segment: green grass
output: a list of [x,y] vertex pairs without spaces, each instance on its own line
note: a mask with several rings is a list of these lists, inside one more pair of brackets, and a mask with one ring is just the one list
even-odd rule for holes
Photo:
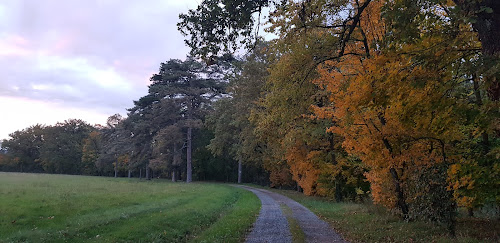
[[200,235],[193,239],[193,242],[243,242],[248,231],[255,221],[259,212],[261,204],[259,199],[252,193],[246,190],[241,197],[223,217],[212,225],[211,227],[201,233]]
[[500,221],[496,219],[491,220],[487,219],[471,218],[461,215],[457,221],[457,234],[456,238],[451,238],[448,234],[445,226],[420,221],[406,222],[381,207],[369,204],[341,203],[337,203],[329,201],[323,198],[313,197],[309,197],[293,191],[277,190],[272,190],[285,195],[295,200],[308,208],[321,218],[328,222],[349,241],[356,242],[498,242],[500,233]]
[[293,217],[293,213],[291,208],[286,205],[282,204],[280,205],[281,209],[286,218],[289,225],[290,230],[292,237],[292,242],[295,243],[301,243],[306,242],[305,239],[305,235],[299,224],[295,218]]
[[222,184],[197,183],[185,184],[157,180],[149,181],[135,179],[37,174],[0,173],[0,242],[81,242],[85,241],[112,242],[184,242],[188,241],[209,242],[213,239],[221,239],[225,242],[241,242],[254,221],[260,207],[259,199],[248,191]]

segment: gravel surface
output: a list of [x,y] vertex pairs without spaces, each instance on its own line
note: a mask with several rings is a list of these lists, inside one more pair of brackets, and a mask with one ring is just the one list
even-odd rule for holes
[[238,187],[251,191],[257,195],[262,202],[262,207],[260,213],[252,231],[248,236],[246,242],[292,242],[292,239],[288,223],[279,206],[284,204],[290,208],[295,219],[304,233],[306,242],[347,242],[331,228],[329,224],[319,218],[308,209],[295,201],[285,196],[265,190],[239,185]]
[[288,223],[286,218],[283,214],[279,204],[271,197],[265,193],[263,193],[256,189],[249,187],[243,186],[239,186],[254,193],[258,196],[262,203],[262,206],[258,217],[255,223],[252,232],[248,236],[246,242],[251,243],[292,242],[292,237],[290,232]]

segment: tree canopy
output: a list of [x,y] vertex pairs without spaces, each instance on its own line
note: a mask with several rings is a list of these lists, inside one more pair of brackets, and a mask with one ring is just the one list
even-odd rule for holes
[[[364,176],[370,184],[370,194],[375,202],[399,210],[405,218],[423,218],[447,223],[453,233],[455,208],[457,204],[472,209],[488,204],[499,204],[500,197],[495,189],[498,185],[500,119],[499,98],[499,47],[500,5],[495,1],[458,0],[452,1],[430,0],[423,1],[403,0],[392,1],[350,0],[308,0],[304,1],[267,1],[260,5],[247,5],[239,3],[238,8],[226,9],[223,3],[216,1],[203,1],[198,8],[181,17],[180,29],[203,45],[192,46],[194,55],[207,59],[229,50],[223,46],[225,38],[250,40],[254,36],[248,30],[257,26],[254,18],[230,18],[236,10],[244,14],[254,12],[266,13],[260,7],[268,7],[268,30],[278,36],[266,49],[269,72],[262,90],[250,112],[248,127],[253,127],[253,133],[263,145],[261,149],[263,165],[270,173],[270,180],[276,185],[289,184],[293,181],[308,194],[333,195],[340,200],[350,185],[353,197],[368,190],[362,183]],[[219,124],[230,127],[236,118],[224,114],[239,102],[237,96],[217,104]],[[199,27],[201,22],[210,22],[220,35],[208,35],[203,28],[185,28],[190,24]],[[234,135],[223,137],[217,135],[211,146],[218,148],[221,141],[238,141]],[[216,15],[206,14],[217,7]],[[240,32],[229,32],[235,25]],[[223,130],[215,125],[216,132]]]

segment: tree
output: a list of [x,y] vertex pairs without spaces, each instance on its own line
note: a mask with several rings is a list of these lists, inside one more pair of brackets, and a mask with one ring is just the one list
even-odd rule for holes
[[[134,107],[129,109],[128,117],[124,119],[112,122],[117,125],[110,126],[109,132],[108,148],[106,151],[111,151],[115,155],[110,156],[116,161],[121,155],[127,155],[127,163],[120,167],[128,170],[130,177],[133,170],[145,167],[146,175],[146,179],[151,179],[151,169],[158,170],[165,167],[164,162],[157,156],[162,153],[155,150],[158,146],[158,134],[165,128],[172,125],[179,119],[179,108],[175,103],[170,100],[160,99],[153,94],[149,94],[134,102]],[[138,171],[142,174],[142,168]]]
[[[479,39],[482,45],[482,53],[487,56],[493,58],[497,61],[500,56],[500,2],[493,0],[452,0],[459,8],[460,13],[469,19],[466,19],[471,23],[474,29],[478,34]],[[493,87],[497,90],[491,90],[492,100],[498,100],[500,94],[498,89],[499,87]]]
[[47,127],[44,131],[43,144],[40,149],[40,162],[46,172],[53,173],[76,174],[81,174],[82,166],[81,159],[84,140],[88,137],[93,128],[92,126],[81,120],[75,119],[69,119],[62,123],[58,123],[54,126]]
[[157,100],[168,100],[174,102],[180,109],[178,113],[179,119],[175,122],[180,126],[186,128],[186,155],[187,165],[186,182],[192,182],[192,137],[193,129],[198,128],[202,125],[202,121],[213,99],[217,97],[221,94],[223,85],[223,76],[219,66],[208,67],[198,62],[192,58],[189,58],[185,61],[172,59],[160,65],[160,69],[158,74],[154,74],[151,78],[152,83],[149,87],[149,92],[151,97]]
[[[185,36],[189,35],[189,39],[184,41],[191,49],[192,55],[201,57],[209,62],[213,61],[219,54],[232,53],[237,50],[240,44],[247,44],[249,47],[255,37],[253,32],[254,24],[259,23],[260,19],[255,20],[254,13],[260,13],[262,9],[269,5],[270,0],[254,0],[250,1],[244,0],[205,0],[198,6],[196,10],[189,10],[187,14],[179,14],[180,21],[177,25],[180,32]],[[255,34],[258,34],[258,29]]]
[[[435,30],[437,33],[446,31],[448,36],[455,37],[455,43],[466,47],[460,51],[467,51],[466,55],[458,56],[459,65],[454,75],[462,81],[454,94],[460,101],[460,113],[464,114],[461,130],[465,137],[454,145],[461,152],[456,164],[452,164],[448,172],[450,183],[450,187],[459,205],[466,206],[471,214],[473,209],[489,203],[498,202],[495,198],[498,193],[492,189],[498,186],[497,180],[490,179],[497,175],[498,157],[499,125],[500,115],[498,111],[500,90],[498,82],[500,45],[498,41],[500,17],[500,6],[497,1],[467,1],[458,0],[454,2],[456,6],[450,3],[439,5],[447,17],[443,28]],[[431,8],[436,8],[438,3],[431,1],[424,1],[420,3],[414,3],[413,11],[420,16],[429,16],[433,13],[423,13],[419,8],[425,4]],[[422,25],[416,18],[401,23],[401,27],[413,26],[420,29]],[[399,2],[395,9],[402,9],[412,3],[408,2]],[[394,11],[393,15],[402,16],[402,12]],[[469,33],[473,31],[478,34]]]
[[98,159],[99,154],[102,148],[101,134],[97,131],[92,131],[87,138],[83,140],[82,157],[81,159],[82,163],[82,174],[87,175],[97,175],[97,168],[96,164]]
[[124,118],[120,114],[116,114],[111,116],[107,118],[107,126],[100,130],[102,146],[99,152],[98,158],[96,164],[97,169],[101,175],[110,175],[112,172],[116,178],[118,174],[118,168],[116,165],[119,156],[131,151],[130,146],[130,131],[128,131],[123,128],[123,124]]
[[15,171],[19,168],[17,168],[18,159],[13,158],[13,157],[8,155],[5,153],[0,152],[0,171]]
[[40,154],[40,149],[43,143],[43,137],[45,126],[37,124],[38,125],[31,126],[25,129],[11,133],[9,136],[12,138],[3,140],[2,147],[15,163],[15,170],[22,172],[39,172],[43,171],[43,169],[39,162]]
[[[498,33],[500,5],[494,1],[457,0],[453,1],[408,1],[322,1],[309,0],[305,1],[266,2],[265,6],[272,6],[268,30],[280,35],[270,52],[274,59],[263,97],[251,118],[256,125],[256,134],[265,141],[268,165],[280,172],[290,170],[296,180],[307,186],[307,193],[311,192],[320,172],[328,171],[331,166],[318,166],[312,162],[320,154],[329,150],[321,144],[326,144],[328,135],[312,136],[320,124],[329,126],[335,141],[342,144],[346,154],[337,149],[334,158],[351,158],[343,161],[360,161],[369,168],[368,176],[375,201],[391,208],[397,206],[405,217],[426,217],[432,220],[448,222],[452,232],[455,206],[451,194],[459,203],[474,207],[499,197],[491,189],[497,187],[498,180],[490,179],[498,174],[499,95],[498,74]],[[221,13],[214,15],[207,14],[207,9],[215,9],[218,1],[206,1],[195,11],[190,12],[191,19],[185,17],[182,24],[210,21],[223,30],[230,29],[232,23],[253,24],[253,19],[220,19],[235,11],[252,11],[252,7],[228,9],[222,4],[217,8]],[[211,42],[201,29],[189,28],[190,37],[201,39],[216,56],[222,42]],[[251,34],[235,31],[232,35],[247,38]],[[272,177],[283,182],[282,173],[271,173]],[[194,49],[194,53],[204,57],[202,49]],[[338,166],[334,171],[350,171],[342,166]],[[225,37],[211,36],[219,41]]]
[[170,169],[171,177],[172,182],[176,182],[178,178],[179,169],[181,164],[182,151],[184,148],[184,136],[182,132],[182,128],[177,125],[178,124],[174,124],[164,128],[160,130],[154,138],[153,149],[153,158],[151,162],[155,165],[155,168]]

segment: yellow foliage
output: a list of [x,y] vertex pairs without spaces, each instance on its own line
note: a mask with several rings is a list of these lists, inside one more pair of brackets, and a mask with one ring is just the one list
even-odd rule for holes
[[[370,169],[366,176],[371,185],[371,190],[374,201],[390,207],[395,207],[394,179],[389,172],[390,167],[396,169],[402,182],[408,178],[404,174],[441,163],[453,161],[454,158],[447,157],[446,151],[452,149],[446,142],[463,139],[464,135],[459,128],[460,119],[455,110],[458,106],[455,99],[445,94],[454,88],[454,70],[450,64],[463,58],[464,53],[456,50],[476,47],[478,42],[467,33],[462,33],[455,39],[456,43],[450,43],[446,36],[435,35],[424,36],[418,43],[401,45],[389,51],[375,47],[370,57],[356,56],[351,55],[325,62],[318,67],[319,77],[313,82],[328,91],[332,106],[312,107],[315,116],[324,119],[331,119],[335,125],[326,130],[344,137],[342,146],[349,154],[359,157]],[[370,46],[379,46],[387,31],[379,11],[384,1],[369,5],[360,22]],[[474,189],[474,182],[464,177],[459,186]],[[352,54],[361,50],[359,42],[350,44],[347,48]],[[426,61],[433,64],[425,65],[415,58],[416,54],[426,57]],[[450,173],[459,168],[453,166]]]

